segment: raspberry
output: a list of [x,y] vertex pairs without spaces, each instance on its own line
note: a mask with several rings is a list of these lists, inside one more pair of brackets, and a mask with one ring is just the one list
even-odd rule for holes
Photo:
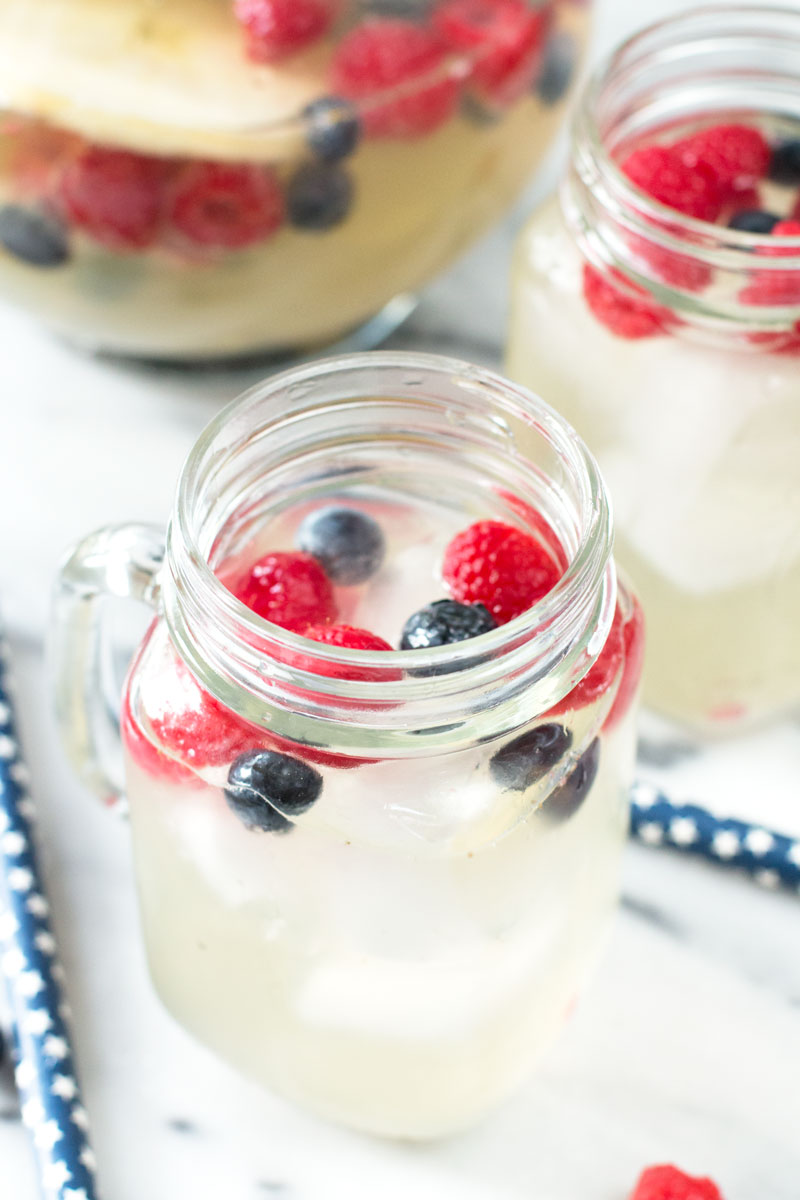
[[126,750],[134,761],[151,775],[159,776],[176,782],[187,781],[193,777],[189,769],[157,748],[145,735],[133,716],[127,693],[123,698],[120,720],[121,737]]
[[[366,630],[346,625],[329,625],[325,626],[311,626],[304,631],[304,636],[312,641],[331,646],[360,650],[391,652],[394,648],[383,639]],[[346,666],[316,659],[310,656],[294,660],[293,665],[326,677],[357,681],[373,681],[396,680],[402,677],[402,671],[383,671],[366,667]]]
[[335,11],[331,0],[234,0],[234,15],[245,31],[248,58],[257,62],[272,62],[304,48],[321,37],[333,22]]
[[[447,49],[435,33],[400,19],[374,18],[363,22],[342,39],[336,50],[332,66],[332,88],[335,93],[359,104],[366,132],[371,135],[402,138],[425,134],[436,129],[452,116],[457,105],[459,86],[457,80],[447,73]],[[386,91],[396,93],[392,99],[382,99]]]
[[244,577],[239,579],[233,590],[238,599],[261,617],[285,628],[302,633],[311,625],[326,625],[334,620],[336,612],[332,586],[321,566],[309,555],[297,552],[273,552],[264,556],[255,563]]
[[550,524],[542,514],[532,506],[506,489],[498,489],[498,495],[522,520],[549,552],[560,572],[564,571],[568,565],[568,559],[560,540]]
[[[284,653],[280,657],[291,667],[325,677],[355,681],[379,682],[400,679],[403,672],[339,665],[315,658],[313,654]],[[392,651],[392,647],[381,638],[366,630],[344,625],[313,625],[305,629],[304,636],[310,640],[324,644],[361,650]],[[319,765],[344,770],[358,768],[371,760],[306,745],[300,745],[272,734],[271,743],[282,752],[294,755]],[[388,702],[355,700],[338,696],[336,703],[343,708],[364,709],[376,709],[388,707]],[[325,698],[311,692],[311,696],[323,703]]]
[[503,104],[513,103],[529,90],[536,75],[540,61],[548,22],[547,9],[533,10],[525,0],[446,0],[433,12],[433,25],[451,49],[468,54],[474,60],[470,78],[484,98]]
[[631,612],[623,627],[624,666],[614,701],[603,724],[603,731],[611,731],[626,715],[637,692],[643,668],[645,645],[645,623],[642,609],[637,600],[633,598]]
[[454,537],[445,551],[442,576],[453,598],[464,604],[482,603],[501,625],[523,613],[552,589],[562,574],[549,552],[528,534],[513,526],[495,520],[486,520],[474,524]]
[[672,287],[694,293],[701,291],[711,283],[712,272],[710,267],[687,254],[680,254],[645,239],[637,237],[631,240],[632,248],[650,267],[657,277]]
[[698,162],[693,168],[685,163],[678,148],[654,145],[635,150],[620,164],[620,168],[630,181],[653,199],[670,208],[691,217],[710,222],[715,221],[721,212],[724,196],[714,171],[706,163]]
[[284,218],[284,200],[280,184],[272,171],[265,167],[207,162],[194,162],[183,168],[176,180],[170,201],[168,217],[173,227],[190,242],[208,248],[233,249],[242,248],[264,240],[276,232]]
[[[753,273],[750,283],[739,292],[739,300],[743,303],[758,306],[792,306],[800,303],[800,271],[795,270],[777,271],[757,271]],[[800,238],[800,220],[780,220],[773,226],[771,238]],[[758,253],[766,257],[798,256],[798,250],[790,247],[766,244]]]
[[770,164],[772,153],[769,143],[757,129],[739,124],[729,124],[710,127],[676,143],[674,147],[687,167],[694,169],[701,164],[711,169],[723,190],[739,189],[749,186],[766,175]]
[[157,686],[149,687],[146,699],[147,719],[155,741],[150,740],[138,724],[132,712],[128,694],[124,698],[122,716],[122,734],[129,752],[143,768],[154,774],[177,781],[186,781],[192,778],[192,770],[227,764],[244,750],[263,740],[262,732],[239,718],[202,688],[182,661],[176,658],[170,667],[165,667],[157,681]]
[[722,1194],[710,1178],[689,1176],[673,1165],[659,1165],[647,1168],[643,1171],[629,1200],[722,1200]]
[[762,208],[761,196],[757,188],[753,187],[734,188],[727,198],[727,206],[732,213],[734,213],[744,210],[757,210]]
[[757,331],[746,334],[747,342],[765,352],[794,356],[800,354],[800,322],[796,322],[792,325],[780,331]]
[[[795,238],[800,237],[800,220],[794,219],[780,220],[773,228],[772,233],[773,237],[778,236]],[[774,249],[768,248],[763,253],[770,253],[779,254],[782,252],[777,248]],[[794,251],[786,251],[786,253],[794,253]]]
[[547,712],[548,717],[585,708],[598,700],[613,683],[622,664],[625,652],[624,617],[618,604],[610,631],[600,654],[588,672],[568,694]]
[[[670,162],[666,175],[661,150],[671,151],[667,148],[655,146],[633,153],[621,167],[629,177],[652,196],[671,207],[687,212],[685,197],[675,203],[676,190],[688,194],[688,186],[684,169]],[[695,293],[701,291],[711,283],[712,273],[708,265],[687,254],[680,254],[639,236],[630,238],[633,251],[647,263],[657,277],[672,287]],[[691,213],[711,219],[718,217],[722,201],[714,213]],[[695,162],[689,174],[693,173],[696,166]],[[650,151],[655,153],[650,161]]]
[[143,249],[154,243],[161,217],[169,165],[165,160],[122,151],[88,146],[66,164],[60,179],[56,201],[68,219],[97,241],[113,250]]
[[[676,323],[673,314],[668,310],[647,299],[637,299],[618,289],[608,276],[602,274],[586,262],[583,267],[583,295],[588,307],[597,320],[617,336],[632,340],[663,334]],[[621,280],[631,289],[644,292],[613,269],[609,276]]]

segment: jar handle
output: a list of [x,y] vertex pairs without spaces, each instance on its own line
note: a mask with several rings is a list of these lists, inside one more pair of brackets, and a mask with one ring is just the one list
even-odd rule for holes
[[162,529],[141,523],[104,527],[82,540],[68,555],[60,571],[55,592],[51,644],[51,659],[57,720],[66,752],[80,779],[110,807],[124,806],[124,792],[118,698],[109,698],[107,685],[110,642],[105,621],[109,600],[135,600],[157,608],[160,591],[160,572],[164,561],[165,541]]

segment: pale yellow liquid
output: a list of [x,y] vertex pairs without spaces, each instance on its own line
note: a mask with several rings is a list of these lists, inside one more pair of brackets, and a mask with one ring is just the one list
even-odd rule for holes
[[[151,974],[162,1000],[180,1022],[243,1073],[329,1118],[380,1135],[429,1139],[466,1127],[494,1106],[521,1082],[561,1024],[601,942],[617,897],[619,860],[627,826],[627,792],[634,757],[631,714],[601,741],[599,772],[581,808],[563,824],[550,824],[537,810],[556,777],[523,794],[500,791],[488,776],[487,760],[497,745],[443,758],[380,763],[348,771],[324,768],[323,796],[286,836],[248,831],[229,810],[219,787],[158,781],[129,758],[127,777],[141,908]],[[577,754],[597,713],[578,713]]]
[[513,278],[513,302],[507,365],[509,374],[544,397],[575,426],[598,459],[613,500],[616,530],[615,555],[641,599],[647,625],[644,699],[654,708],[707,734],[724,733],[765,719],[800,703],[800,358],[724,350],[673,335],[630,341],[615,336],[592,316],[581,297],[581,263],[554,202],[532,220],[520,240]]

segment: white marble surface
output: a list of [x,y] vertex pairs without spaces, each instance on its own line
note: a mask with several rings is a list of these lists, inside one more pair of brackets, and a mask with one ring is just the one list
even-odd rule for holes
[[[623,1200],[643,1164],[670,1159],[717,1178],[727,1200],[798,1200],[800,1184],[800,897],[761,891],[748,880],[671,852],[631,846],[626,856],[623,905],[606,955],[567,1030],[524,1091],[476,1132],[442,1145],[421,1148],[378,1143],[326,1126],[245,1084],[190,1040],[161,1010],[148,985],[136,921],[126,829],[80,793],[57,746],[42,662],[50,582],[64,545],[102,522],[135,518],[164,522],[181,461],[199,430],[216,408],[257,376],[158,374],[85,359],[51,341],[15,314],[0,310],[0,378],[6,411],[5,435],[0,441],[0,588],[17,664],[21,729],[41,811],[41,842],[68,982],[79,1058],[106,1200],[253,1200],[270,1196],[307,1200]],[[700,800],[722,813],[746,816],[800,834],[800,725],[791,723],[704,755],[648,726],[639,770],[682,800]],[[427,293],[418,312],[392,344],[441,351],[497,364],[501,351],[509,247],[526,206]],[[7,1069],[0,1073],[0,1200],[32,1200],[38,1192]],[[666,0],[607,0],[600,5],[598,42],[604,47],[624,30],[678,6]]]

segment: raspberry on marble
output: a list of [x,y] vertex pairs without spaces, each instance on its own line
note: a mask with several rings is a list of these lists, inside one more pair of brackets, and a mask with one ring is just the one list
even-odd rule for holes
[[628,1200],[724,1200],[717,1186],[710,1178],[690,1176],[673,1165],[665,1164],[648,1167],[642,1173]]

